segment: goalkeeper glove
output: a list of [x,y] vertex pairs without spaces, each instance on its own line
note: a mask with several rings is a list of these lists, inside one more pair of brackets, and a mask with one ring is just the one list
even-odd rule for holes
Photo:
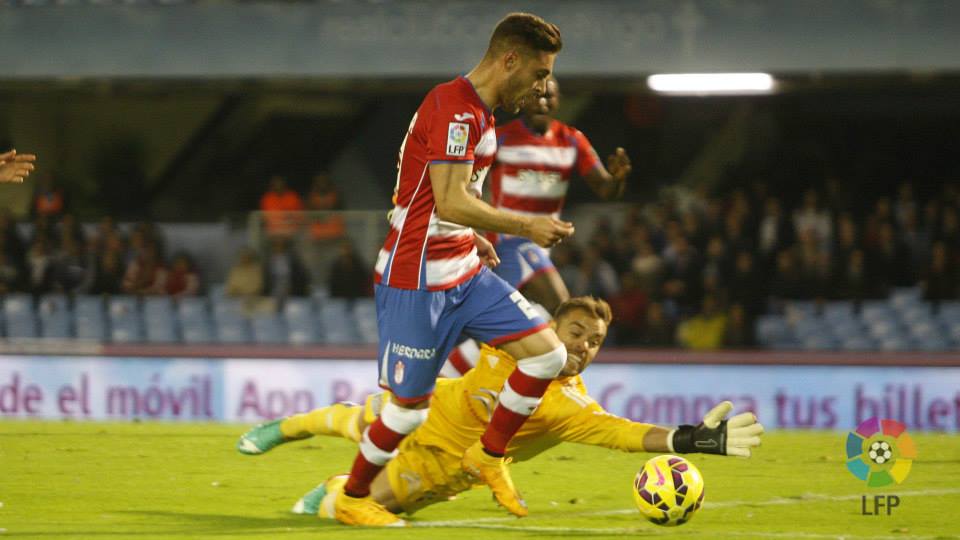
[[682,425],[672,431],[667,437],[672,447],[671,451],[679,453],[701,453],[750,457],[752,448],[760,446],[760,436],[763,432],[763,427],[752,412],[741,413],[728,420],[724,419],[733,408],[732,402],[724,401],[707,412],[699,426]]

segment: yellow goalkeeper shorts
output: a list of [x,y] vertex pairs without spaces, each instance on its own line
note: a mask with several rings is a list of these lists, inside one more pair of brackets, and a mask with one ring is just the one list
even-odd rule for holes
[[474,485],[470,477],[462,472],[460,465],[462,456],[454,455],[435,447],[422,444],[413,435],[403,440],[399,448],[399,454],[387,464],[386,469],[391,488],[400,506],[409,514],[431,504],[448,500],[453,496],[469,489]]

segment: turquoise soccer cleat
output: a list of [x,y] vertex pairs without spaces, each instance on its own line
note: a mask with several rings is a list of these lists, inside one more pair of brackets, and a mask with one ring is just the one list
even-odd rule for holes
[[248,455],[257,455],[265,453],[277,446],[294,439],[288,439],[284,437],[280,429],[280,424],[283,419],[279,419],[257,425],[249,430],[241,436],[237,443],[237,449],[240,453]]
[[332,476],[299,499],[292,508],[291,512],[295,514],[308,515],[312,515],[328,519],[335,519],[335,499],[343,489],[349,477],[348,473]]
[[317,486],[302,497],[296,502],[291,511],[293,514],[308,515],[318,515],[321,504],[327,493],[326,482]]

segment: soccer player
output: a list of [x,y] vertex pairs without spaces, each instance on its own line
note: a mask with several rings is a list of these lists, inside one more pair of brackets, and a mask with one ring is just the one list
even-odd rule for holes
[[379,339],[379,384],[392,393],[380,416],[366,428],[348,480],[335,505],[335,517],[344,524],[375,526],[404,525],[402,520],[369,497],[371,483],[406,436],[422,423],[438,373],[460,334],[498,346],[517,359],[517,367],[508,378],[489,424],[477,442],[464,451],[461,467],[489,487],[502,506],[519,517],[527,513],[503,459],[507,443],[539,403],[544,391],[566,362],[566,350],[554,332],[520,293],[485,267],[497,265],[496,251],[472,228],[526,237],[547,248],[574,233],[573,225],[548,216],[523,216],[498,210],[481,201],[482,184],[496,151],[493,110],[500,107],[516,113],[526,101],[542,95],[562,43],[558,28],[533,14],[511,13],[496,25],[485,56],[469,73],[431,89],[415,113],[400,148],[390,231],[376,261],[375,284]]
[[[608,413],[589,396],[580,375],[594,359],[606,335],[611,316],[608,303],[589,297],[576,297],[561,304],[552,323],[568,352],[566,366],[548,388],[541,404],[508,445],[507,455],[519,461],[527,460],[563,441],[595,445],[631,452],[707,453],[750,457],[751,448],[758,446],[763,429],[751,412],[723,420],[733,405],[725,401],[707,413],[701,425],[669,428],[631,421]],[[501,388],[516,362],[505,352],[484,345],[480,363],[463,377],[438,381],[427,421],[400,445],[399,453],[372,483],[373,498],[393,512],[413,512],[432,503],[443,501],[473,486],[473,480],[460,472],[459,456],[486,427]],[[369,397],[365,405],[336,404],[258,426],[243,435],[237,447],[244,453],[262,453],[288,441],[319,435],[341,436],[358,442],[364,425],[374,420],[385,398],[383,393]],[[332,517],[332,506],[346,479],[341,475],[332,477],[303,497],[294,507],[294,512]]]
[[0,153],[0,183],[22,183],[27,176],[34,170],[34,163],[36,156],[32,154],[17,154],[17,151],[14,149],[4,153]]
[[[631,168],[630,161],[624,149],[619,147],[608,159],[605,168],[587,138],[578,130],[553,118],[560,104],[560,91],[556,79],[551,76],[547,81],[545,94],[538,99],[527,101],[522,109],[522,117],[497,129],[498,148],[491,178],[492,206],[518,215],[558,217],[563,206],[571,177],[575,170],[602,199],[609,200],[621,197]],[[569,298],[569,292],[550,258],[549,251],[526,238],[505,234],[493,234],[488,237],[493,241],[501,262],[494,271],[531,301],[542,306],[546,313],[553,313],[559,304]],[[443,373],[451,376],[462,375],[475,364],[479,355],[477,344],[466,339],[451,352]]]
[[[624,149],[619,147],[607,160],[607,168],[603,165],[588,139],[578,130],[552,117],[560,105],[560,92],[555,78],[551,77],[547,82],[545,95],[524,104],[521,117],[497,129],[498,150],[491,176],[492,206],[521,215],[558,217],[564,204],[571,176],[574,171],[585,180],[592,190],[605,200],[621,197],[631,168],[630,161]],[[494,242],[501,263],[494,271],[531,300],[540,304],[549,313],[553,313],[559,304],[569,298],[569,292],[551,261],[548,251],[525,238],[506,234],[496,234]]]

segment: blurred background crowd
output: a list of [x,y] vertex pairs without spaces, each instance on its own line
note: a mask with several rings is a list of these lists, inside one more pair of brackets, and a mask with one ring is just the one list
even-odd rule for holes
[[[960,191],[955,183],[945,183],[927,198],[919,198],[912,182],[900,183],[892,192],[865,200],[848,191],[840,180],[830,176],[822,185],[806,187],[796,202],[782,200],[767,182],[717,193],[673,187],[660,192],[654,201],[616,205],[617,212],[581,212],[589,235],[576,237],[552,250],[554,262],[573,295],[588,294],[608,299],[616,313],[611,340],[625,346],[682,346],[698,348],[755,347],[754,324],[760,315],[783,313],[787,301],[869,300],[886,298],[895,288],[915,287],[936,311],[939,301],[959,298]],[[307,297],[316,289],[333,298],[356,298],[372,296],[371,258],[360,253],[346,233],[338,187],[328,173],[318,173],[305,194],[291,189],[282,175],[271,176],[260,201],[263,235],[260,245],[241,247],[224,275],[197,266],[190,251],[167,249],[163,229],[150,221],[118,224],[109,215],[85,227],[78,223],[62,187],[52,184],[50,175],[42,175],[31,202],[31,217],[19,224],[9,211],[0,214],[0,283],[1,293],[123,295],[164,295],[176,298],[215,293],[247,300],[259,310],[279,310],[287,297]]]
[[[559,24],[567,44],[556,65],[563,100],[556,118],[582,130],[602,157],[622,145],[634,164],[624,197],[616,203],[601,203],[575,178],[563,214],[577,225],[577,234],[551,255],[571,293],[608,298],[617,316],[610,340],[620,345],[733,348],[771,345],[757,330],[765,317],[792,317],[789,306],[860,306],[904,292],[919,302],[947,347],[960,347],[960,318],[935,318],[942,308],[960,314],[960,170],[955,153],[960,134],[960,65],[952,45],[960,24],[955,3],[895,1],[816,2],[817,10],[797,2],[532,2],[526,7]],[[168,8],[122,2],[0,2],[0,47],[11,52],[0,60],[0,146],[39,154],[38,170],[22,186],[0,185],[0,294],[29,294],[38,301],[49,294],[248,299],[249,310],[283,311],[286,298],[370,298],[373,259],[384,236],[399,144],[426,90],[474,64],[486,38],[471,29],[492,25],[505,11],[495,2],[315,1],[294,2],[183,2]],[[766,92],[670,94],[646,84],[652,73],[769,70],[776,84]],[[902,319],[894,321],[907,347],[931,342]],[[57,33],[71,50],[35,37]],[[206,40],[168,39],[169,28]],[[116,45],[106,50],[95,36],[110,35]],[[377,32],[389,20],[393,32]],[[512,118],[499,112],[498,126]]]

